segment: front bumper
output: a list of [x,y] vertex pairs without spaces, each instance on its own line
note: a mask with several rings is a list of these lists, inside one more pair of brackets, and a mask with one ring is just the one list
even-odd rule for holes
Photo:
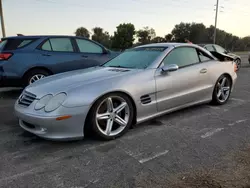
[[234,72],[232,75],[232,85],[231,92],[234,90],[237,79],[237,73]]
[[[28,107],[20,106],[16,101],[15,107],[15,111],[16,115],[19,119],[19,124],[23,129],[36,135],[43,138],[51,140],[75,140],[80,139],[84,137],[84,128],[85,120],[90,106],[85,106],[69,108],[62,106],[53,112],[49,113],[45,113],[43,110],[37,111],[34,110],[34,102]],[[55,120],[59,117],[70,114],[71,118],[63,120]]]

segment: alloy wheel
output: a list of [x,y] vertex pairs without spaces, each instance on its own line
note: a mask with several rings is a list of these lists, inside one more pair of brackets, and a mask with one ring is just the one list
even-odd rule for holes
[[97,108],[95,118],[96,124],[99,131],[106,136],[115,136],[119,134],[127,127],[130,117],[130,111],[129,106],[125,100],[122,97],[118,96],[109,96],[101,102],[99,106]]
[[236,63],[237,71],[241,68],[241,61],[238,59],[236,59],[235,62]]
[[218,81],[216,91],[217,91],[216,94],[217,98],[219,102],[223,103],[228,100],[231,90],[231,83],[228,77],[225,76],[223,77]]
[[34,75],[30,78],[29,83],[30,84],[31,84],[45,77],[45,75],[41,74],[37,74],[35,75]]

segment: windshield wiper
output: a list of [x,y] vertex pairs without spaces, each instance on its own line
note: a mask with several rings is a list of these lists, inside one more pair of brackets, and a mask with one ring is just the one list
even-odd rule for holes
[[106,67],[110,67],[121,68],[134,68],[132,67],[127,67],[119,65],[113,65],[109,66]]

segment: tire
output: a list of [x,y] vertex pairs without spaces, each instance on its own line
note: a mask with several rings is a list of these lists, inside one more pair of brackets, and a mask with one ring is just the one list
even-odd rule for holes
[[232,86],[232,82],[229,76],[227,75],[221,75],[217,81],[214,87],[214,89],[212,99],[212,104],[218,105],[222,105],[226,103],[230,97]]
[[241,67],[241,59],[237,58],[235,61],[235,62],[237,66],[237,71],[239,71]]
[[[111,93],[102,97],[95,102],[91,109],[88,120],[90,120],[90,125],[94,133],[100,138],[104,140],[112,140],[117,138],[123,135],[128,131],[132,124],[134,115],[134,109],[132,103],[132,102],[127,95],[120,93]],[[121,107],[122,108],[117,108],[117,107]],[[120,122],[120,124],[117,123]]]
[[23,81],[23,85],[26,86],[30,85],[32,82],[33,84],[32,79],[36,76],[38,76],[39,80],[40,79],[44,77],[48,77],[47,76],[51,75],[48,71],[41,69],[34,69],[32,70],[31,70],[27,73],[25,75]]

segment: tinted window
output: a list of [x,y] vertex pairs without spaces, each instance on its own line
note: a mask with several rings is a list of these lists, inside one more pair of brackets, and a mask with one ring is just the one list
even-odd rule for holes
[[177,48],[170,52],[164,60],[163,62],[165,66],[166,65],[175,64],[181,67],[197,63],[199,62],[199,60],[197,52],[195,48],[187,47],[180,47],[182,48]]
[[42,50],[51,51],[52,51],[52,46],[51,48],[50,42],[48,39],[42,46]]
[[91,53],[103,53],[103,49],[101,47],[94,43],[90,41],[82,39],[76,39],[77,44],[79,48],[80,52]]
[[163,51],[167,48],[159,47],[161,48],[149,47],[144,47],[142,48],[136,48],[129,50],[126,51],[121,54],[113,59],[109,61],[105,64],[102,66],[114,67],[118,67],[133,68],[142,69],[147,68]]
[[207,46],[203,47],[209,51],[215,51],[212,45],[205,45]]
[[73,46],[71,42],[71,39],[69,38],[51,38],[43,44],[41,49],[44,50],[59,52],[73,52],[74,50],[73,51]]
[[216,45],[214,45],[215,48],[217,52],[221,53],[225,53],[226,50],[220,46]]
[[28,45],[37,39],[21,39],[17,38],[15,39],[7,39],[1,42],[0,49],[3,50],[15,50],[19,48],[24,47]]
[[3,40],[0,44],[0,50],[3,50],[4,47],[7,42],[7,40]]
[[201,61],[201,62],[213,60],[210,56],[203,52],[199,50],[198,51],[198,55]]

